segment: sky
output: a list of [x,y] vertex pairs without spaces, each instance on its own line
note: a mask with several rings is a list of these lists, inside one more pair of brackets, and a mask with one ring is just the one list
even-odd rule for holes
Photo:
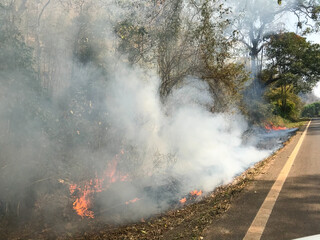
[[320,83],[316,84],[318,85],[313,89],[314,94],[318,97],[320,98]]

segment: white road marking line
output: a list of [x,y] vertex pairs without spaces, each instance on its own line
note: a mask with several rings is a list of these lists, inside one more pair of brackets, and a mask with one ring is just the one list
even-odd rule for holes
[[273,185],[264,201],[259,210],[247,232],[243,240],[260,240],[264,230],[273,208],[281,190],[288,175],[295,159],[299,151],[308,129],[310,125],[311,121],[309,121],[308,125],[300,138],[297,144],[280,173],[277,179]]

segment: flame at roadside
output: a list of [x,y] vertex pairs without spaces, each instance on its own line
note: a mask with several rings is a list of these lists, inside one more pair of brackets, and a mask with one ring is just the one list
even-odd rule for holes
[[[104,191],[108,189],[112,183],[119,181],[128,181],[128,175],[123,175],[117,172],[118,159],[120,155],[118,153],[113,160],[108,164],[107,168],[100,179],[96,174],[96,178],[80,184],[70,184],[69,189],[71,196],[76,198],[73,203],[73,208],[79,216],[84,217],[90,218],[94,218],[94,213],[91,209],[93,204],[92,201],[94,194],[100,192]],[[137,197],[136,199],[130,200],[127,204],[135,202],[139,200]],[[123,155],[125,151],[121,150],[120,154]]]
[[190,200],[195,200],[203,194],[202,190],[194,190],[190,192],[187,197],[185,197],[179,200],[180,203],[183,204],[187,203]]
[[129,203],[134,203],[141,200],[142,199],[136,198],[133,199],[126,202],[124,203],[127,205],[131,204]]
[[266,123],[265,125],[265,129],[268,131],[272,131],[270,130],[276,131],[283,130],[287,130],[287,129],[286,127],[276,126],[272,123],[270,122],[271,123]]
[[195,191],[191,191],[190,194],[193,196],[201,196],[202,194],[202,190],[197,191],[199,190],[197,190],[193,190]]

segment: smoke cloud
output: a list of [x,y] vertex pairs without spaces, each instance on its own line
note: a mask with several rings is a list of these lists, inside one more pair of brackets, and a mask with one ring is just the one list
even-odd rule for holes
[[[60,198],[61,190],[66,198],[71,197],[67,191],[62,191],[61,180],[66,184],[76,184],[80,187],[83,182],[103,178],[103,174],[116,162],[115,173],[127,177],[127,181],[103,182],[105,189],[95,199],[96,214],[106,217],[109,222],[110,211],[120,211],[115,206],[136,198],[140,200],[125,216],[123,220],[133,220],[163,211],[192,190],[197,189],[208,191],[221,184],[230,182],[234,176],[270,154],[271,150],[259,150],[252,144],[243,144],[242,137],[248,126],[244,118],[238,113],[223,113],[215,114],[209,111],[214,104],[206,83],[199,79],[189,77],[178,87],[174,89],[164,104],[160,100],[158,92],[159,80],[154,72],[145,70],[119,63],[116,71],[108,73],[107,80],[93,65],[76,69],[76,85],[72,84],[55,98],[48,102],[41,102],[40,106],[44,108],[49,117],[47,121],[41,121],[41,116],[35,118],[26,116],[30,110],[34,108],[32,104],[37,98],[27,86],[23,86],[17,97],[17,87],[10,90],[10,97],[23,98],[26,105],[30,100],[30,105],[21,108],[19,104],[13,104],[9,110],[5,109],[8,102],[2,101],[1,127],[6,134],[2,135],[1,174],[1,190],[7,194],[1,197],[3,214],[7,203],[12,203],[12,209],[23,202],[34,210],[34,203],[45,204],[43,197],[50,195],[55,195],[54,199]],[[66,206],[59,206],[55,203],[50,205],[49,209],[71,207],[66,200]],[[15,115],[9,118],[5,113]],[[14,125],[8,129],[8,124]],[[54,135],[48,136],[48,131]],[[40,206],[45,209],[49,206]]]

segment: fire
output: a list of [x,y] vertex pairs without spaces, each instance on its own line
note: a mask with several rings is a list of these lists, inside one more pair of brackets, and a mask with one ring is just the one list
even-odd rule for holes
[[134,203],[142,199],[136,198],[133,199],[126,202],[124,203],[127,205],[131,203]]
[[202,193],[202,190],[194,190],[190,192],[187,197],[185,197],[179,200],[180,203],[183,204],[190,200],[194,200],[193,201],[197,199],[198,197],[202,195],[203,191]]
[[[80,196],[75,200],[73,204],[73,208],[77,213],[77,214],[83,218],[86,217],[90,218],[94,218],[94,212],[88,209],[91,207],[91,196],[94,192],[94,189],[91,188],[89,184],[89,186],[85,186],[85,190],[83,190]],[[75,184],[70,186],[70,192],[72,193],[77,189],[81,191],[82,190],[75,185]]]
[[[92,200],[94,193],[101,192],[109,188],[111,184],[120,181],[128,181],[129,177],[128,175],[123,175],[117,172],[117,168],[119,157],[118,153],[113,160],[109,163],[101,178],[99,178],[96,174],[96,178],[90,180],[79,185],[75,184],[70,184],[69,189],[71,195],[75,195],[77,196],[73,204],[73,208],[79,216],[83,218],[86,217],[90,218],[94,218],[94,212],[89,208],[92,208]],[[129,204],[137,201],[141,199],[136,198],[127,202]],[[124,154],[124,150],[121,150],[120,154]]]
[[265,125],[265,129],[269,131],[273,130],[274,131],[284,130],[288,129],[286,127],[274,126],[274,124],[270,122],[271,123],[266,123]]
[[193,196],[201,196],[202,194],[202,190],[197,191],[199,190],[197,190],[193,190],[195,191],[191,191],[190,194]]

